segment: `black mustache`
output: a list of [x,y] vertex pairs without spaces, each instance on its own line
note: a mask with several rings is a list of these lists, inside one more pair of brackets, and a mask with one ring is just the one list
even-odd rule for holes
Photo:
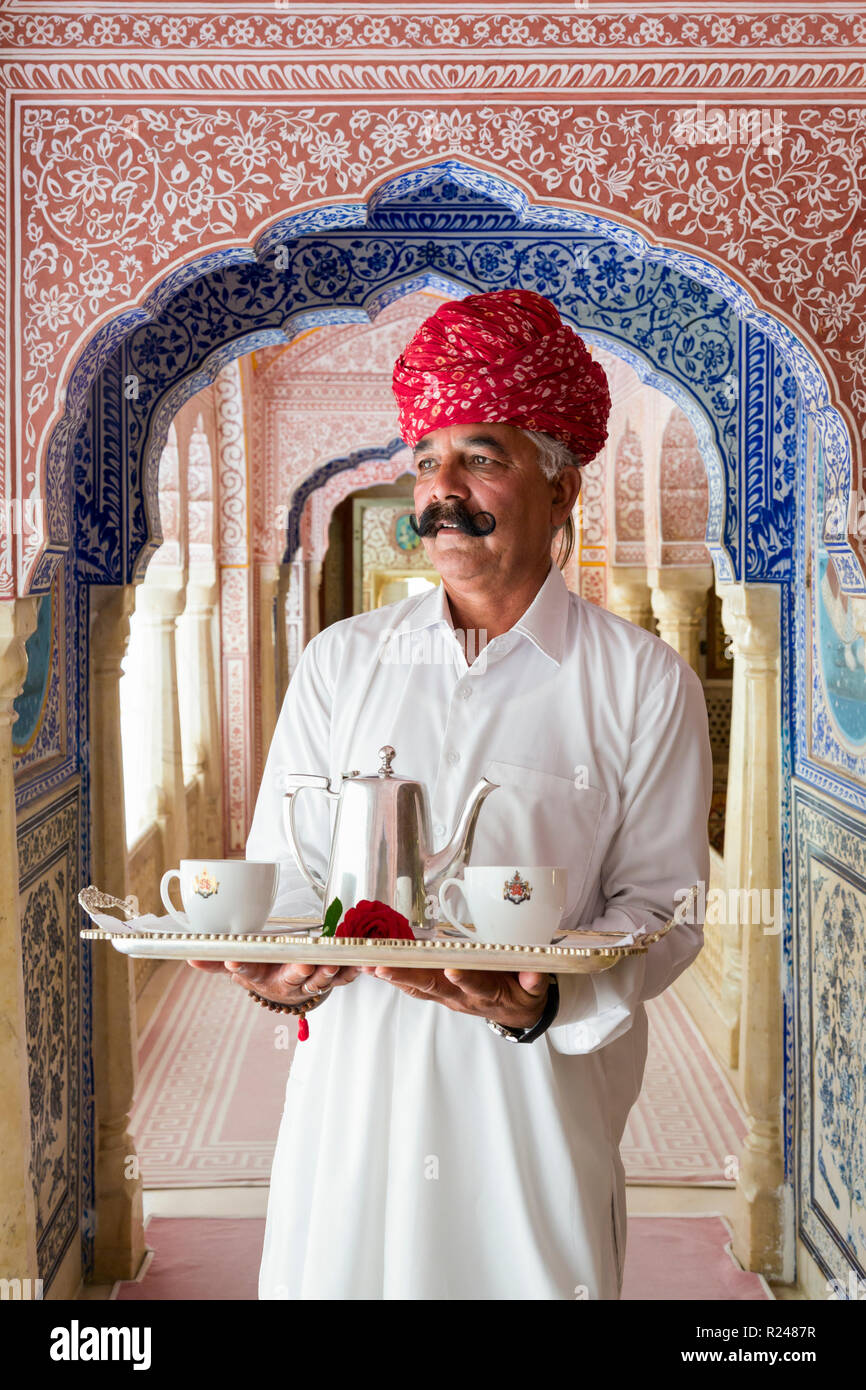
[[492,513],[483,511],[472,514],[462,502],[448,506],[434,501],[422,513],[418,520],[413,512],[409,517],[410,526],[421,538],[434,534],[438,526],[442,524],[453,526],[471,536],[482,536],[490,534],[495,528],[496,522]]

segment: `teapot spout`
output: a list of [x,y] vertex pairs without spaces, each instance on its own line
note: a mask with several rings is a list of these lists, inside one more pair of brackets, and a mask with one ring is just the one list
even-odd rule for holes
[[447,877],[459,874],[466,864],[471,852],[477,818],[484,799],[499,786],[483,776],[473,789],[467,801],[454,834],[449,844],[435,854],[428,856],[424,863],[424,875],[425,893],[437,894],[441,882]]

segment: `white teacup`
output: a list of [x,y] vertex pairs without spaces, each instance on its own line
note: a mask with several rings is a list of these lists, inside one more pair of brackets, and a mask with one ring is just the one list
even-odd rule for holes
[[[446,878],[439,888],[439,901],[444,915],[452,925],[484,941],[506,945],[547,945],[558,931],[566,903],[567,887],[567,869],[560,867],[469,866],[465,869],[463,878]],[[452,886],[460,888],[469,910],[468,917],[475,929],[474,933],[468,932],[465,924],[451,912],[446,901],[447,890]]]
[[[160,895],[167,912],[183,929],[199,933],[254,933],[260,930],[268,918],[276,898],[279,881],[278,863],[244,860],[190,859],[180,861],[180,867],[167,870],[161,880]],[[184,913],[178,912],[171,902],[169,888],[173,878],[179,878]]]

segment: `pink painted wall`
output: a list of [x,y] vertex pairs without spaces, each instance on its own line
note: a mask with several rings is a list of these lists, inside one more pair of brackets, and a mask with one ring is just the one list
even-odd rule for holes
[[[510,178],[533,202],[599,212],[657,244],[683,249],[715,264],[798,335],[826,373],[830,400],[848,422],[860,477],[866,370],[860,304],[865,251],[853,234],[862,223],[866,131],[861,116],[866,18],[853,12],[791,14],[727,5],[647,15],[621,3],[598,9],[534,3],[465,15],[453,4],[383,15],[364,4],[324,4],[315,15],[268,4],[239,16],[231,3],[171,16],[149,5],[105,7],[85,16],[67,0],[37,12],[9,7],[0,19],[5,95],[2,207],[10,209],[2,283],[9,334],[0,365],[7,404],[0,496],[28,499],[46,496],[45,449],[74,363],[88,338],[122,309],[141,304],[168,273],[218,247],[251,246],[268,226],[303,209],[365,200],[392,175],[451,156]],[[789,155],[781,160],[764,140],[712,148],[685,139],[680,114],[701,99],[721,110],[759,104],[784,129]],[[0,597],[26,591],[41,547],[38,534],[9,535],[0,536]]]

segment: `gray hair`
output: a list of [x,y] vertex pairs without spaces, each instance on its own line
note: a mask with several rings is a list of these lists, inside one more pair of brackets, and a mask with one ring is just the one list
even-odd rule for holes
[[[566,466],[574,466],[580,469],[581,465],[574,453],[564,444],[544,432],[520,428],[520,432],[535,444],[537,451],[536,458],[543,475],[548,481],[552,481],[559,476]],[[569,515],[558,531],[562,533],[560,537],[560,547],[557,559],[558,568],[564,569],[574,551],[576,539],[573,517]]]
[[537,460],[543,474],[548,481],[553,481],[562,472],[563,468],[570,465],[580,468],[580,463],[577,457],[567,446],[546,433],[540,431],[523,429],[519,431],[534,443],[537,449]]

